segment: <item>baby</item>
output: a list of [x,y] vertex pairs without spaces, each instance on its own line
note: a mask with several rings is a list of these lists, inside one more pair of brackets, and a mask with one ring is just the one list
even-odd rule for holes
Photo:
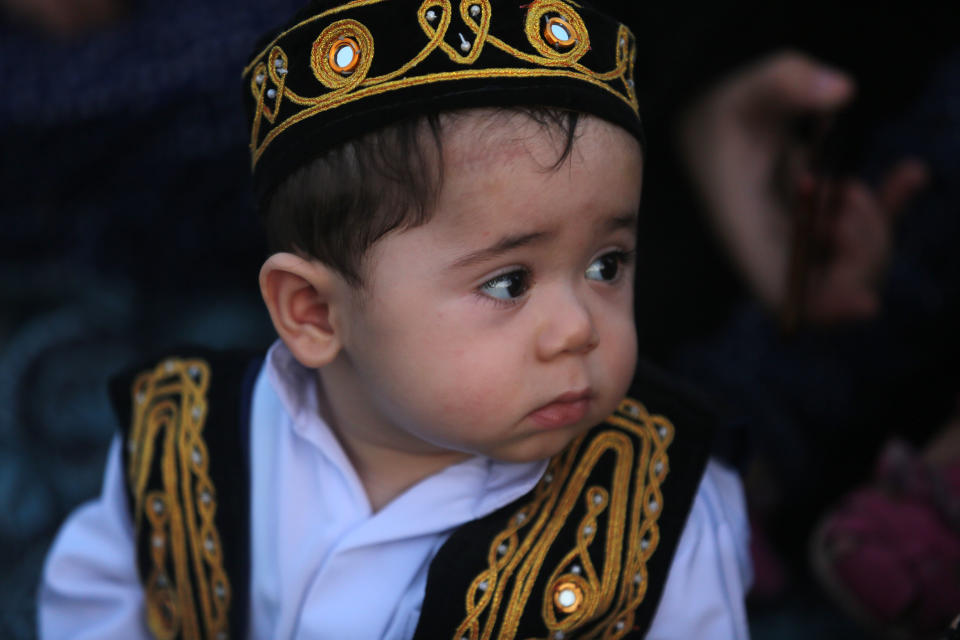
[[114,385],[114,398],[124,426],[109,455],[103,495],[71,516],[49,555],[40,596],[40,633],[48,638],[493,638],[564,637],[739,638],[748,635],[741,601],[749,578],[742,499],[736,477],[707,459],[711,417],[653,371],[637,366],[633,300],[633,258],[642,176],[642,138],[633,75],[634,38],[626,27],[580,3],[546,0],[530,2],[357,0],[345,3],[314,2],[257,48],[243,76],[250,112],[253,173],[274,251],[260,270],[260,289],[279,338],[264,358],[205,352],[175,353]]

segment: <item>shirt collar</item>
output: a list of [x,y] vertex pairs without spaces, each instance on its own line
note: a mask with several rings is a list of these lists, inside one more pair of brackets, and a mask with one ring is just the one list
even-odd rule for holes
[[[278,340],[271,346],[266,359],[267,376],[290,420],[293,431],[303,440],[316,448],[348,477],[356,479],[356,472],[332,430],[320,414],[316,372],[300,364],[282,341]],[[483,516],[515,500],[531,490],[545,471],[549,460],[524,463],[509,463],[475,456],[441,471],[415,485],[414,489],[425,483],[453,484],[461,489],[449,499],[463,500],[464,495],[471,495],[473,503],[469,510],[474,518]]]

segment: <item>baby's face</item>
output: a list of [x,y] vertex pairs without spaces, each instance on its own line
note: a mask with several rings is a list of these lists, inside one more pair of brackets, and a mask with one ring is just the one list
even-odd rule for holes
[[636,342],[632,300],[636,217],[640,196],[641,156],[638,142],[625,131],[595,118],[583,117],[570,158],[556,170],[560,142],[524,116],[458,124],[444,139],[445,175],[436,213],[426,225],[390,234],[374,245],[365,268],[366,290],[362,301],[350,306],[342,323],[344,351],[356,403],[364,405],[366,429],[378,432],[383,443],[410,451],[452,450],[510,461],[529,461],[553,456],[578,435],[610,414],[625,394],[635,367]]

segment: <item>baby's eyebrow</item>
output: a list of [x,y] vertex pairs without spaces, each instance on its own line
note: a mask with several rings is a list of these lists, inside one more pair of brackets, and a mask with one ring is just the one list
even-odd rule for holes
[[636,232],[638,221],[638,212],[631,213],[622,215],[614,216],[608,219],[606,223],[607,230],[613,232],[621,229],[625,229]]
[[542,242],[557,234],[553,231],[537,231],[528,233],[507,235],[488,247],[470,253],[458,259],[452,263],[451,268],[457,269],[489,261],[517,248]]
[[[480,249],[458,259],[451,264],[451,268],[458,269],[486,262],[496,258],[516,248],[537,244],[548,240],[558,234],[555,230],[543,230],[534,232],[506,235],[488,247]],[[622,215],[610,216],[603,225],[605,232],[612,232],[624,229],[635,232],[637,225],[637,213],[631,213]]]

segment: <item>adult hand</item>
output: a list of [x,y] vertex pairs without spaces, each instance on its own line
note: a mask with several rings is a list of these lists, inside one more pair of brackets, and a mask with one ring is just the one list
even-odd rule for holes
[[803,279],[802,289],[791,293],[798,298],[803,317],[794,319],[824,324],[870,317],[880,309],[879,289],[885,267],[892,249],[892,235],[895,218],[927,180],[927,167],[919,160],[907,158],[900,161],[889,171],[878,188],[873,190],[860,180],[831,181],[804,174],[797,179],[798,201],[819,201],[825,215],[817,215],[811,210],[798,209],[799,215],[816,215],[817,221],[810,240],[822,255],[808,267],[809,277]]
[[714,226],[757,299],[779,314],[787,303],[789,270],[797,216],[806,214],[798,204],[814,200],[829,207],[815,228],[814,240],[820,243],[821,260],[800,293],[805,320],[824,322],[861,318],[877,311],[876,283],[889,254],[892,217],[925,182],[925,170],[916,160],[899,164],[875,192],[861,182],[829,183],[809,172],[809,148],[796,139],[796,124],[800,118],[824,119],[850,101],[856,88],[849,77],[796,52],[780,52],[732,74],[686,111],[680,122],[680,150],[693,181],[700,192]]

